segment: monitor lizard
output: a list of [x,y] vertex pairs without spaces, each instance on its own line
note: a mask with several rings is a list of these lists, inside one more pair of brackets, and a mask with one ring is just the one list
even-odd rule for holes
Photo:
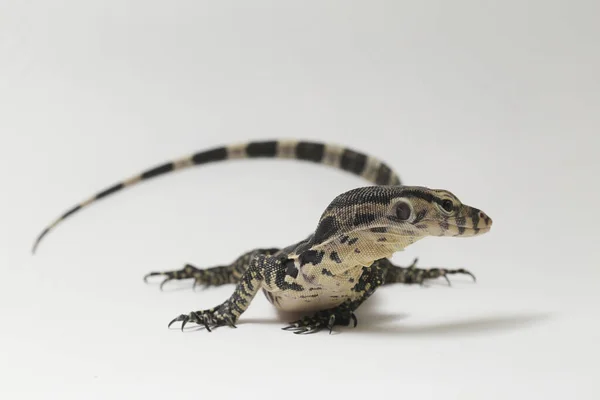
[[38,235],[32,250],[33,254],[43,238],[61,222],[96,201],[151,178],[188,167],[226,160],[249,158],[285,158],[324,164],[362,177],[372,184],[346,191],[334,198],[321,215],[314,231],[305,239],[283,248],[259,248],[243,254],[230,264],[201,269],[189,264],[179,270],[152,272],[143,277],[165,276],[160,286],[171,280],[194,279],[194,285],[216,286],[226,284],[236,284],[232,295],[221,304],[207,309],[181,314],[169,322],[168,326],[181,321],[181,330],[188,323],[196,323],[210,331],[219,326],[233,327],[261,289],[269,302],[279,310],[304,313],[304,317],[282,328],[298,334],[313,333],[327,328],[331,334],[334,326],[357,325],[356,311],[380,286],[393,283],[422,284],[427,280],[443,277],[450,283],[448,275],[463,274],[476,277],[467,269],[429,268],[415,268],[416,258],[408,268],[395,265],[388,259],[395,253],[428,236],[453,237],[469,237],[489,232],[493,220],[481,210],[464,204],[449,190],[403,185],[397,173],[381,160],[363,153],[337,145],[310,141],[284,140],[269,140],[233,144],[209,149],[155,167],[109,187],[65,212]]

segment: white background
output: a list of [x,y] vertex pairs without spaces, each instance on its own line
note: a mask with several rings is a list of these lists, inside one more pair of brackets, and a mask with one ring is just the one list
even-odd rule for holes
[[[161,398],[287,398],[528,399],[599,399],[599,222],[598,161],[600,118],[599,2],[595,1],[252,1],[0,1],[0,165],[1,182],[0,397],[4,399]],[[448,189],[494,218],[492,232],[472,239],[429,238],[394,256],[394,262],[405,265],[418,255],[421,266],[467,267],[479,277],[476,284],[458,276],[450,288],[438,281],[425,288],[395,285],[381,289],[358,311],[359,327],[300,337],[279,329],[285,324],[260,293],[235,329],[221,328],[214,331],[166,329],[166,323],[178,314],[218,305],[231,294],[233,286],[191,291],[191,282],[171,283],[162,291],[140,279],[148,271],[180,268],[187,261],[203,267],[230,262],[243,251],[260,246],[283,246],[305,237],[315,226],[321,211],[335,195],[366,182],[323,166],[274,160],[221,163],[173,174],[136,187],[88,208],[51,232],[34,258],[28,252],[35,236],[53,218],[95,192],[148,167],[202,149],[234,141],[283,137],[321,140],[346,145],[383,158],[399,171],[405,183]]]

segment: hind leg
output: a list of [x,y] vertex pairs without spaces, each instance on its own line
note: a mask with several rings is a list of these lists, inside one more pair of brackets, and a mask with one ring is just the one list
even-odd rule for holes
[[416,258],[411,265],[407,267],[402,267],[394,265],[387,259],[376,260],[374,264],[379,266],[385,269],[385,284],[397,283],[412,284],[418,284],[423,285],[426,281],[442,277],[451,285],[448,275],[462,274],[470,276],[475,282],[476,278],[470,271],[463,269],[431,268],[419,268],[415,267],[417,260]]
[[151,272],[144,276],[145,283],[149,277],[158,276],[165,276],[160,285],[161,291],[165,283],[174,280],[194,279],[193,289],[196,285],[211,286],[218,286],[226,284],[233,284],[237,283],[248,268],[253,257],[257,255],[270,255],[275,253],[280,249],[274,248],[256,249],[246,253],[237,258],[234,262],[228,265],[216,266],[204,269],[198,268],[190,264],[186,264],[182,269],[173,271]]

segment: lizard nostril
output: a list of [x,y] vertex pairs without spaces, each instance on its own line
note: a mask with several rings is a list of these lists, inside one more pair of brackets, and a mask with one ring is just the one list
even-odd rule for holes
[[478,215],[479,215],[480,219],[484,221],[487,226],[488,226],[492,223],[491,218],[490,218],[482,211],[480,211]]

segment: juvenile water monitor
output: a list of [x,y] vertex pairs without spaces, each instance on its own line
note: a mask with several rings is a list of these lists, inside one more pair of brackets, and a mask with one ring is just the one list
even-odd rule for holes
[[43,238],[59,223],[90,204],[142,181],[191,166],[226,160],[246,158],[286,158],[324,164],[361,176],[374,185],[350,190],[337,196],[324,210],[313,232],[306,238],[285,248],[261,248],[243,254],[229,265],[200,269],[188,264],[180,270],[150,273],[143,277],[164,276],[162,284],[171,280],[193,279],[195,284],[211,286],[235,284],[235,289],[229,298],[215,307],[179,315],[169,323],[182,322],[181,329],[190,322],[204,326],[208,332],[216,327],[226,325],[233,327],[260,289],[271,303],[280,310],[302,312],[307,315],[283,328],[301,334],[316,332],[325,328],[331,333],[334,326],[358,324],[354,311],[382,285],[395,283],[422,284],[425,280],[443,277],[447,280],[449,274],[466,274],[476,278],[466,269],[416,268],[414,263],[407,267],[393,265],[389,259],[394,253],[427,236],[469,237],[489,232],[492,219],[479,209],[464,204],[448,190],[402,185],[397,174],[381,160],[351,149],[329,144],[306,141],[279,140],[275,141],[258,141],[213,148],[153,168],[110,187],[70,209],[41,232],[34,244],[33,253]]

